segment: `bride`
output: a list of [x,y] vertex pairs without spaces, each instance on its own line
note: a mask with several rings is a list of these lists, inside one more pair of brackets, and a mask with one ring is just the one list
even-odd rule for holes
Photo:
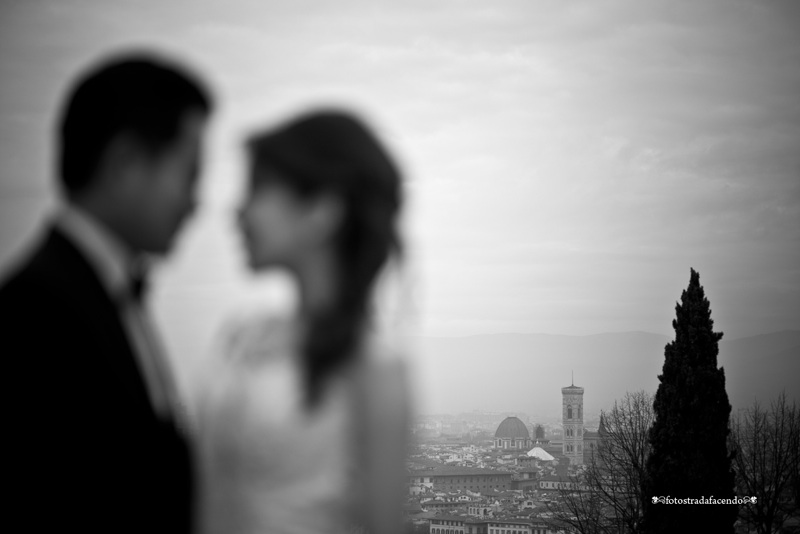
[[400,251],[395,221],[401,204],[401,186],[398,171],[374,136],[356,119],[344,113],[328,111],[309,114],[279,128],[256,135],[247,144],[250,160],[250,190],[238,216],[252,270],[285,269],[296,281],[299,292],[297,311],[290,317],[257,318],[235,328],[220,358],[216,358],[198,403],[197,431],[199,475],[198,530],[206,534],[366,532],[388,534],[402,531],[403,471],[407,422],[407,400],[404,369],[399,359],[375,335],[371,306],[376,280],[388,261]]

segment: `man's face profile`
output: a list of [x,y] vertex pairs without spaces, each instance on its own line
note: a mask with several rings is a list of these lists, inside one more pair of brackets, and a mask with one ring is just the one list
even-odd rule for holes
[[200,149],[206,116],[197,110],[184,113],[175,139],[163,148],[153,151],[140,147],[136,157],[129,169],[126,191],[132,222],[135,226],[129,234],[133,248],[162,256],[170,251],[175,237],[182,224],[195,208],[197,183],[200,166]]

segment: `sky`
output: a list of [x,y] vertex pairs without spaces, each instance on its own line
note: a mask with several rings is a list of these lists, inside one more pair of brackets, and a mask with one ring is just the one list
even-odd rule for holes
[[408,252],[394,291],[401,296],[403,331],[425,336],[458,336],[507,332],[582,335],[641,330],[670,336],[675,304],[695,268],[709,298],[716,328],[735,338],[800,328],[800,36],[800,3],[788,0],[617,1],[484,1],[472,0],[293,2],[196,0],[192,2],[72,0],[0,1],[0,273],[6,270],[42,229],[58,198],[53,169],[53,125],[65,93],[78,72],[110,53],[135,48],[153,49],[183,62],[206,79],[219,103],[206,143],[201,209],[184,231],[173,255],[157,269],[153,305],[168,344],[180,362],[210,351],[223,325],[245,310],[290,308],[295,294],[284,276],[247,273],[232,214],[243,193],[242,142],[247,134],[317,106],[341,106],[362,115],[389,148],[402,169],[407,199],[402,226]]

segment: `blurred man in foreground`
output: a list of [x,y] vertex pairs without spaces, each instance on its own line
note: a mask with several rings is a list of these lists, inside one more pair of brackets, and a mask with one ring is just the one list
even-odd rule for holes
[[21,532],[191,532],[193,490],[190,446],[183,432],[180,407],[169,366],[149,317],[144,292],[148,256],[167,254],[181,225],[194,208],[202,133],[212,104],[202,85],[181,69],[157,57],[140,55],[115,58],[82,75],[65,104],[59,131],[59,181],[64,198],[40,241],[0,285],[0,324],[2,329],[6,404],[6,495],[13,495],[5,508]]

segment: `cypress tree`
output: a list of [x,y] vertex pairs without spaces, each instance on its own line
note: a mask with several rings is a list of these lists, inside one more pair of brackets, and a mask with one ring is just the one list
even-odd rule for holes
[[665,360],[654,402],[655,421],[649,432],[651,451],[647,463],[647,483],[649,498],[645,504],[643,523],[644,532],[699,532],[732,533],[738,510],[735,504],[665,504],[652,502],[652,497],[732,499],[734,495],[734,474],[727,446],[731,408],[725,388],[724,370],[717,367],[718,345],[723,333],[713,331],[710,306],[696,271],[691,269],[690,282],[676,306],[676,317],[672,322],[676,339],[665,346]]

